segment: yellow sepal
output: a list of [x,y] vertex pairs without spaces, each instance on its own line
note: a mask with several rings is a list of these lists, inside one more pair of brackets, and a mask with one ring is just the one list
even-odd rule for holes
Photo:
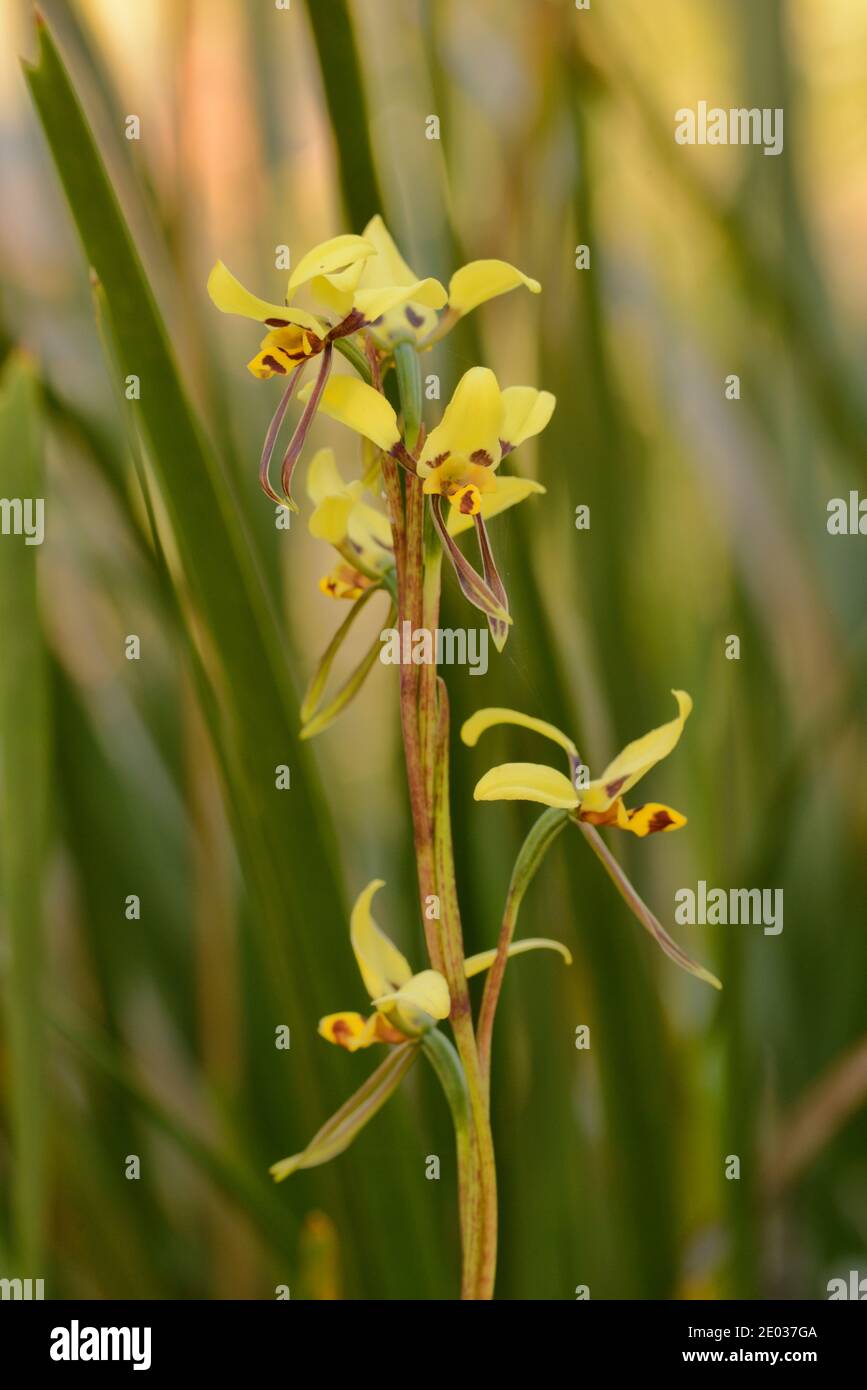
[[247,290],[228,269],[223,262],[218,261],[211,270],[207,284],[208,294],[217,308],[224,312],[243,316],[278,327],[293,324],[311,331],[322,338],[327,331],[326,326],[315,316],[303,310],[262,300]]
[[579,800],[574,787],[564,774],[545,765],[530,763],[507,763],[489,770],[478,782],[474,791],[474,799],[478,801],[499,800],[525,800],[563,809],[570,809],[578,806]]
[[691,697],[684,691],[672,690],[678,706],[677,717],[629,744],[606,768],[599,778],[593,779],[581,793],[582,810],[606,812],[616,799],[630,790],[644,774],[672,751],[679,741],[686,721],[693,707]]
[[573,757],[577,757],[577,749],[572,740],[555,726],[545,721],[508,708],[498,707],[487,707],[479,710],[465,721],[460,732],[461,739],[468,747],[474,747],[482,734],[491,728],[500,725],[516,725],[540,734],[557,744]]
[[428,435],[419,460],[418,469],[420,476],[426,476],[451,455],[459,455],[473,464],[485,463],[488,467],[496,467],[501,457],[500,436],[499,432],[502,413],[501,393],[495,374],[487,367],[473,367],[462,376],[443,414],[441,422]]
[[525,275],[513,265],[497,259],[484,259],[469,263],[458,270],[452,277],[449,287],[448,305],[451,310],[458,314],[466,314],[482,303],[523,285],[533,293],[540,293],[541,287],[539,282]]
[[[367,438],[386,452],[393,448],[400,438],[396,415],[391,405],[380,393],[357,378],[346,376],[331,376],[324,390],[319,405],[320,411]],[[308,383],[298,394],[299,401],[306,402],[314,389],[314,383]]]
[[390,994],[408,984],[412,978],[412,970],[405,958],[375,922],[371,912],[371,903],[375,894],[384,884],[384,880],[374,879],[360,893],[353,907],[350,920],[350,939],[363,981],[371,999]]

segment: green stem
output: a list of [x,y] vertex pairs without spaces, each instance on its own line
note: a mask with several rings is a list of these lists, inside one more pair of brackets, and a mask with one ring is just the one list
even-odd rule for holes
[[529,832],[515,862],[507,895],[497,948],[497,955],[486,980],[476,1032],[480,1067],[486,1103],[489,1107],[491,1051],[494,1019],[508,959],[508,951],[513,939],[519,912],[527,889],[551,845],[569,821],[569,812],[551,807],[541,815]]
[[394,349],[394,360],[397,376],[397,381],[403,419],[403,432],[405,445],[411,454],[415,450],[421,428],[422,414],[422,393],[421,374],[418,354],[413,341],[399,342]]
[[[435,663],[421,666],[419,692],[419,713],[421,752],[425,783],[425,792],[432,817],[435,800],[435,779],[437,724],[437,669]],[[434,642],[438,624],[441,586],[442,560],[443,551],[431,527],[431,534],[425,533],[425,548],[422,605],[422,623]]]
[[336,338],[334,342],[334,347],[350,363],[361,378],[368,384],[372,384],[372,376],[370,367],[361,349],[348,338]]
[[465,1074],[457,1052],[445,1034],[437,1029],[431,1029],[422,1037],[422,1047],[438,1078],[449,1104],[456,1138],[460,1222],[464,1262],[462,1298],[473,1298],[472,1281],[477,1259],[477,1252],[474,1246],[478,1225],[474,1209],[477,1194],[474,1179],[475,1156],[469,1098]]
[[[472,1122],[465,1174],[465,1190],[461,1196],[463,1259],[462,1294],[465,1298],[488,1299],[493,1296],[496,1262],[497,1226],[496,1177],[492,1134],[480,1069],[464,963],[464,950],[456,888],[450,820],[448,768],[449,713],[446,688],[433,664],[400,667],[401,717],[412,813],[423,922],[431,965],[446,977],[452,1003],[450,1018],[466,1081]],[[405,478],[405,510],[395,464],[383,458],[383,471],[390,512],[397,519],[401,543],[397,548],[399,621],[409,620],[414,630],[426,623],[435,631],[439,606],[440,558],[432,558],[425,534],[425,503],[421,480],[409,474]],[[411,344],[399,344],[394,354],[406,445],[415,448],[421,427],[421,384],[417,355]],[[426,899],[433,893],[440,899],[439,921],[428,919]]]
[[497,1200],[495,1160],[492,1133],[472,1019],[470,998],[464,965],[464,948],[456,886],[449,800],[449,706],[445,683],[439,678],[435,808],[434,813],[437,882],[439,886],[444,968],[452,1003],[450,1018],[459,1054],[466,1074],[473,1123],[476,1164],[473,1181],[477,1186],[474,1208],[478,1222],[478,1264],[473,1295],[478,1299],[493,1298],[497,1251]]

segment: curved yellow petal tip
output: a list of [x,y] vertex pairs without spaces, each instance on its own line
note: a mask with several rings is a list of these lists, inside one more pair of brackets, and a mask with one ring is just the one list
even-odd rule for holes
[[490,728],[505,724],[515,725],[538,733],[556,743],[570,755],[577,756],[577,750],[573,741],[555,726],[547,722],[511,709],[502,707],[487,707],[477,711],[465,721],[461,728],[460,735],[463,742],[468,746],[475,746],[481,734]]
[[[507,954],[509,958],[534,950],[553,950],[559,953],[567,965],[572,965],[573,959],[567,947],[561,942],[547,938],[527,938],[510,944]],[[466,977],[470,978],[491,968],[498,954],[497,948],[492,948],[467,958],[464,963]]]
[[541,284],[509,263],[496,259],[484,259],[468,263],[455,272],[449,284],[449,306],[457,314],[466,314],[483,303],[522,285],[535,294],[541,292]]
[[685,723],[693,708],[693,701],[687,692],[675,689],[672,693],[678,705],[678,713],[675,719],[671,720],[628,744],[606,768],[600,776],[589,783],[582,796],[582,808],[587,811],[604,812],[612,806],[617,798],[624,795],[654,766],[673,751],[680,739]]
[[382,879],[373,879],[360,894],[353,907],[350,920],[350,939],[359,969],[370,998],[375,999],[409,983],[413,973],[406,959],[374,921],[371,910],[373,896],[385,885]]

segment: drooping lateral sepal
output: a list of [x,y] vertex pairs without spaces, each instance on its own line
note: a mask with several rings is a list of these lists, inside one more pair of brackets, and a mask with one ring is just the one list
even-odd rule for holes
[[[322,706],[322,696],[333,664],[355,621],[373,595],[382,591],[380,586],[374,584],[363,592],[354,602],[347,616],[338,628],[320,659],[308,685],[300,710],[301,727],[300,738],[306,740],[324,731],[348,705],[359,692],[382,649],[379,629],[365,654],[329,702]],[[396,620],[396,608],[391,604],[385,628],[391,628]]]
[[418,1049],[414,1044],[406,1043],[395,1047],[359,1089],[320,1129],[304,1150],[272,1165],[268,1172],[278,1183],[298,1170],[319,1166],[330,1161],[345,1151],[396,1090],[418,1057]]
[[667,956],[683,969],[717,989],[722,989],[722,985],[718,978],[690,957],[669,935],[639,894],[595,828],[576,817],[576,823],[623,899],[641,924]]

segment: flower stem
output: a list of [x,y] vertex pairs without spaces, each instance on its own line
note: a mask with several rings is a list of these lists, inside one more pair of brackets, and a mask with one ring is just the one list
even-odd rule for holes
[[[423,925],[431,966],[447,978],[452,1005],[450,1019],[466,1083],[471,1121],[467,1142],[459,1141],[463,1262],[462,1298],[491,1299],[494,1290],[497,1238],[496,1175],[492,1133],[473,1026],[455,878],[449,802],[449,707],[445,685],[437,676],[435,661],[420,666],[400,664],[401,721],[411,805]],[[425,500],[421,480],[409,469],[402,480],[393,459],[383,457],[383,475],[395,538],[399,625],[408,620],[413,631],[426,625],[434,639],[439,609],[441,554],[431,534],[425,535]],[[401,343],[395,356],[404,423],[414,444],[422,430],[420,376],[417,354]],[[429,898],[439,898],[439,916],[429,914]]]
[[462,1297],[470,1299],[474,1297],[473,1284],[477,1258],[475,1244],[478,1228],[474,1210],[476,1191],[474,1176],[476,1161],[469,1101],[464,1070],[453,1045],[439,1029],[433,1028],[423,1035],[421,1045],[440,1082],[450,1107],[456,1139],[461,1236],[464,1255]]
[[435,811],[436,867],[439,888],[445,974],[452,1002],[450,1021],[466,1076],[473,1124],[476,1165],[474,1176],[476,1187],[472,1210],[478,1224],[477,1243],[477,1266],[472,1296],[480,1300],[493,1298],[497,1251],[497,1200],[495,1160],[491,1127],[472,1019],[470,997],[464,966],[464,948],[456,887],[449,799],[449,706],[445,684],[440,678],[437,683],[438,709]]
[[486,979],[476,1032],[480,1066],[486,1105],[489,1105],[491,1052],[494,1019],[508,958],[508,951],[513,939],[519,912],[525,893],[549,847],[569,821],[569,813],[563,810],[550,808],[541,815],[529,832],[515,862],[507,895],[497,948],[497,955]]

